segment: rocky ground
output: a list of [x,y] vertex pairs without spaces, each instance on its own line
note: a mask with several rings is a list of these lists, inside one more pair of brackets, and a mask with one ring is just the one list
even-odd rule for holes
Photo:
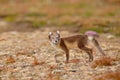
[[[87,54],[86,53],[82,51],[76,52],[74,49],[70,51],[70,60],[68,64],[65,63],[65,55],[61,57],[60,58],[60,62],[58,63],[56,63],[54,59],[54,55],[57,54],[54,49],[53,49],[49,43],[48,38],[48,33],[50,30],[49,28],[44,28],[44,30],[42,29],[40,29],[32,31],[23,31],[25,32],[17,31],[12,31],[4,32],[0,33],[0,80],[111,80],[120,80],[120,46],[119,48],[120,42],[120,38],[118,37],[113,36],[109,34],[100,34],[100,38],[98,40],[100,44],[105,52],[107,56],[105,57],[101,57],[103,56],[98,53],[95,53],[94,56],[95,58],[93,62],[87,62],[88,58]],[[67,36],[75,33],[72,33],[66,30],[62,30],[61,32],[61,36]],[[51,32],[53,30],[51,27]]]

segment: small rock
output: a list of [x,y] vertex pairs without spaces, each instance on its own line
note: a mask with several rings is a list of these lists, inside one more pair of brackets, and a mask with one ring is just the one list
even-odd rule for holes
[[77,72],[77,70],[68,70],[71,72]]
[[107,37],[108,39],[112,39],[116,37],[113,35],[108,35]]

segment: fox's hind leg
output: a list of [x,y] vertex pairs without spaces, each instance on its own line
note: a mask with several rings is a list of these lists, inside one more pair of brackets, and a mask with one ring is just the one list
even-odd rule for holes
[[81,49],[85,51],[89,56],[89,61],[93,61],[93,54],[92,49],[88,48],[81,44],[78,44],[79,49]]

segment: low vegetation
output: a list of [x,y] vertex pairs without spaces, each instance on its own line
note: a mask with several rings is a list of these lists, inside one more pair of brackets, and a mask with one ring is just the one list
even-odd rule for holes
[[[60,27],[62,26],[67,27],[71,26],[73,27],[77,27],[81,28],[82,27],[84,28],[83,31],[89,29],[94,30],[101,33],[101,32],[105,32],[112,33],[118,36],[119,36],[119,34],[120,28],[119,30],[120,23],[119,13],[120,14],[119,8],[120,10],[119,4],[119,0],[109,0],[103,1],[97,0],[92,1],[92,2],[88,0],[81,1],[77,0],[43,0],[45,1],[41,0],[25,0],[17,1],[19,0],[7,1],[1,0],[0,7],[2,7],[2,9],[0,11],[0,16],[4,21],[16,23],[16,22],[29,23],[30,23],[31,26],[36,28],[50,26]],[[112,26],[115,29],[111,29]],[[17,10],[16,8],[17,5]],[[89,28],[86,28],[87,27]]]

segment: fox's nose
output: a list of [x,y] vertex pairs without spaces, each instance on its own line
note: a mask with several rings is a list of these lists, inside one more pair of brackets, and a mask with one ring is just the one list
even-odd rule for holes
[[55,41],[56,43],[58,42],[56,41]]

